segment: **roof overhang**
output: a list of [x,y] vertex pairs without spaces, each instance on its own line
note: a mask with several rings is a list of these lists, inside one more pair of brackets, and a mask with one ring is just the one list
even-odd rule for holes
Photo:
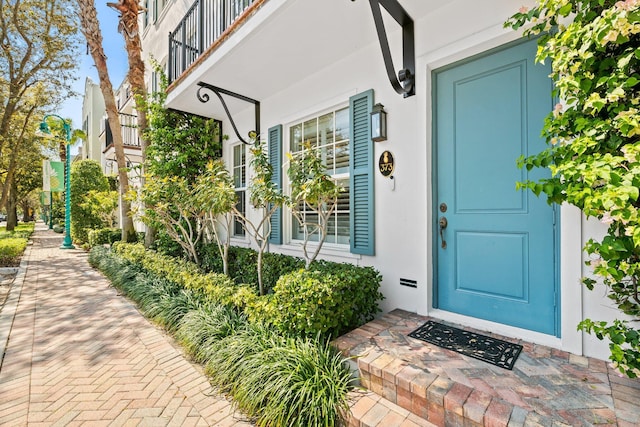
[[[368,0],[265,0],[221,43],[204,55],[181,77],[169,88],[167,107],[209,117],[224,118],[225,112],[221,102],[199,102],[197,95],[199,82],[217,86],[259,101],[267,98],[280,91],[365,47],[378,43],[373,17]],[[436,0],[399,0],[409,15],[419,18],[442,6],[443,2]],[[249,104],[238,99],[226,98],[227,104],[232,114],[253,107]],[[382,12],[389,32],[402,30],[390,16]],[[383,67],[382,55],[371,67]]]

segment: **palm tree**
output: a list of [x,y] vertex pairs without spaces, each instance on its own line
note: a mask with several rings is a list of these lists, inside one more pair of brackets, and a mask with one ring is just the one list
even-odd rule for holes
[[140,11],[140,6],[136,0],[119,0],[119,3],[107,3],[107,5],[117,10],[120,14],[118,31],[122,33],[125,41],[125,47],[127,51],[129,68],[128,75],[128,80],[135,98],[138,122],[138,126],[140,130],[139,134],[143,155],[147,144],[146,138],[144,138],[144,131],[147,127],[146,110],[144,103],[147,94],[144,80],[145,66],[142,55],[141,41],[139,35],[138,14]]
[[[136,105],[136,110],[138,117],[138,133],[140,140],[140,148],[142,156],[142,164],[144,168],[148,143],[147,139],[144,135],[147,128],[147,108],[145,101],[147,94],[147,90],[144,83],[144,61],[142,58],[142,43],[140,40],[140,29],[138,23],[138,15],[140,12],[140,6],[137,0],[118,0],[118,3],[107,3],[107,6],[111,7],[120,12],[120,22],[118,26],[118,30],[123,36],[129,64],[129,72],[128,76]],[[155,230],[151,227],[147,227],[145,238],[145,246],[149,246],[153,243],[155,236]],[[142,180],[141,184],[144,185],[144,169],[140,175]]]
[[105,54],[102,43],[103,39],[99,25],[94,0],[78,0],[79,12],[82,32],[86,39],[91,54],[98,72],[101,91],[103,96],[109,125],[112,130],[113,140],[117,165],[121,199],[122,241],[132,241],[136,238],[131,213],[131,205],[125,196],[129,190],[129,184],[122,136],[118,109],[116,105],[113,87],[109,77]]
[[[138,0],[118,0],[118,3],[107,3],[108,6],[113,8],[120,13],[118,31],[123,35],[127,52],[129,69],[128,72],[128,80],[133,92],[137,113],[138,133],[141,145],[142,163],[144,167],[148,142],[144,135],[147,128],[146,106],[145,101],[147,94],[144,77],[145,73],[145,66],[142,56],[142,50],[139,30],[138,15],[140,11]],[[155,233],[152,228],[148,228],[145,237],[145,244],[148,246],[153,242]],[[141,175],[144,182],[144,171]]]

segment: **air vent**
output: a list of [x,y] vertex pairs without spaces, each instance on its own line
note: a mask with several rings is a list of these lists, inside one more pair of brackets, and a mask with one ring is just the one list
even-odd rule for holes
[[408,279],[404,278],[400,278],[400,285],[409,287],[413,288],[417,288],[417,281],[415,280]]

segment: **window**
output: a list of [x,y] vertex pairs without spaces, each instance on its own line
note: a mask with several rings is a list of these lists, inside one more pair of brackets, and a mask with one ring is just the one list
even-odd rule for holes
[[148,1],[145,0],[143,3],[143,8],[144,6],[143,13],[143,29],[144,29],[148,26],[149,22],[149,12],[148,7],[149,9],[149,5]]
[[161,13],[164,8],[166,3],[165,0],[154,0],[153,16],[153,20],[154,24],[159,18]]
[[[243,215],[246,214],[246,152],[244,144],[238,144],[233,147],[233,176],[237,202],[236,207]],[[245,236],[245,232],[242,221],[238,218],[234,217],[232,228],[232,236],[241,237]]]
[[[327,173],[345,190],[340,194],[336,208],[330,219],[327,231],[326,243],[343,244],[349,244],[350,228],[350,213],[349,202],[350,198],[349,181],[349,108],[342,108],[296,124],[289,128],[289,147],[292,154],[301,153],[305,144],[310,144],[312,149],[320,151]],[[296,218],[292,216],[292,240],[304,240],[304,230],[300,225]],[[304,219],[311,222],[317,221],[317,215],[310,210],[303,212]],[[308,238],[312,241],[318,241],[319,234],[315,233]]]
[[156,71],[153,71],[151,75],[151,86],[152,94],[158,93],[158,76]]

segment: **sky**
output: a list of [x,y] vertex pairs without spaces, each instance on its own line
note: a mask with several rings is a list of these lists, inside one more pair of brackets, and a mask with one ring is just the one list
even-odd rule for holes
[[[120,86],[127,72],[127,57],[122,34],[117,32],[118,22],[118,12],[106,6],[106,0],[96,0],[95,2],[103,38],[103,47],[107,56],[107,65],[110,77],[114,90]],[[97,71],[91,56],[83,45],[80,56],[78,57],[79,65],[76,75],[77,79],[74,83],[73,88],[78,95],[66,101],[59,110],[50,112],[72,120],[72,128],[77,129],[82,129],[82,109],[85,81],[87,77],[91,78],[95,83],[99,82]],[[77,152],[77,146],[72,148],[72,152]]]

